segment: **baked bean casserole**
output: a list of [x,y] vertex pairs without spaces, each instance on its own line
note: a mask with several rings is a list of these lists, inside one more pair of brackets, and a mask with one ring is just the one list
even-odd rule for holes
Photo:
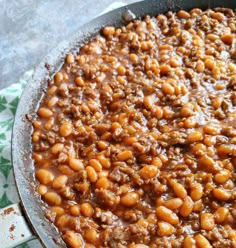
[[213,247],[228,248],[236,248],[236,16],[234,10],[222,8],[205,10],[193,9],[189,12],[181,10],[176,13],[170,12],[153,17],[146,16],[143,20],[137,20],[118,28],[111,26],[103,28],[102,33],[80,48],[78,52],[68,54],[62,67],[49,82],[47,90],[40,104],[37,117],[33,122],[33,158],[35,162],[35,175],[38,181],[38,191],[46,208],[46,216],[59,230],[67,246],[74,248],[82,247],[91,248],[95,247],[128,248],[162,247],[207,248]]

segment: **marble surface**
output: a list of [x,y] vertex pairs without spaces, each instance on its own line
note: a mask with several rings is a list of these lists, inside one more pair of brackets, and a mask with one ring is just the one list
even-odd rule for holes
[[67,39],[70,35],[78,30],[80,26],[89,21],[107,9],[111,5],[116,6],[116,4],[123,5],[139,1],[137,0],[120,0],[116,1],[112,0],[29,0],[0,0],[0,89],[4,88],[18,81],[25,71],[31,69],[38,64],[47,53],[52,49],[62,40]]

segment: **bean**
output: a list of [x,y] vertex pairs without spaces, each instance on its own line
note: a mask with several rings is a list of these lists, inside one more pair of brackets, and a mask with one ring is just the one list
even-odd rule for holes
[[36,173],[36,177],[39,181],[42,184],[46,185],[52,182],[54,178],[54,177],[53,173],[46,169],[39,169]]
[[171,51],[175,48],[174,47],[168,44],[162,44],[164,45],[160,45],[159,48],[160,51],[164,50]]
[[162,85],[162,90],[164,94],[174,95],[173,94],[175,93],[175,89],[174,88],[170,83],[164,82]]
[[41,162],[43,160],[43,156],[40,154],[34,152],[32,156],[35,162]]
[[180,95],[181,93],[181,86],[179,85],[174,85],[175,93],[175,95]]
[[61,173],[66,175],[69,176],[74,176],[75,173],[74,172],[69,166],[65,165],[60,165],[59,164],[58,169]]
[[64,175],[62,175],[57,177],[53,180],[52,187],[55,189],[60,189],[64,187],[65,187],[66,184],[68,180],[68,176]]
[[141,41],[141,48],[143,51],[147,51],[151,49],[153,46],[153,45],[152,41]]
[[223,184],[227,182],[231,175],[230,171],[228,170],[223,170],[221,171],[214,176],[214,180],[218,183]]
[[212,247],[209,241],[201,234],[196,234],[194,238],[195,238],[196,244],[198,248],[212,248]]
[[46,94],[50,96],[54,95],[56,92],[58,87],[54,85],[52,86],[48,89]]
[[62,216],[65,212],[64,208],[57,206],[55,206],[51,208],[52,212],[55,213],[57,217],[60,216]]
[[193,118],[189,117],[185,119],[184,123],[184,127],[187,128],[194,128],[196,126],[196,122]]
[[69,223],[70,219],[70,216],[66,214],[62,214],[64,215],[59,216],[59,218],[57,218],[56,223],[55,223],[57,227],[61,229],[67,227]]
[[208,35],[207,33],[206,38],[212,41],[214,41],[220,38],[219,37],[219,36],[211,33],[209,34]]
[[192,132],[188,134],[187,139],[188,142],[191,143],[197,142],[202,140],[203,138],[203,136],[201,132],[199,131],[192,131]]
[[110,183],[107,177],[101,177],[101,179],[100,177],[96,183],[96,187],[99,188],[107,189],[108,188]]
[[81,104],[81,111],[87,114],[88,113],[90,112],[90,108],[85,104]]
[[68,81],[69,77],[67,73],[65,72],[64,71],[63,76],[64,81]]
[[231,72],[235,73],[236,71],[236,65],[234,63],[230,63],[228,64],[228,68]]
[[38,114],[39,116],[43,118],[48,118],[52,116],[53,114],[53,112],[47,108],[41,107],[40,109],[39,107]]
[[160,66],[160,74],[165,75],[166,75],[171,72],[171,67],[168,65],[164,65],[164,64]]
[[215,161],[213,159],[206,155],[202,156],[198,161],[198,165],[202,168],[205,168],[206,171],[214,172],[215,170]]
[[68,136],[72,133],[73,129],[72,129],[73,127],[71,123],[69,122],[64,122],[60,127],[59,131],[61,136],[63,137],[67,137]]
[[153,159],[151,163],[153,165],[157,166],[158,170],[159,169],[161,168],[163,163],[162,162],[160,158],[157,157]]
[[132,151],[127,150],[120,152],[117,156],[118,160],[121,161],[125,161],[129,159],[132,159],[133,158],[133,154]]
[[86,229],[84,233],[84,234],[85,241],[86,239],[89,243],[96,244],[98,240],[98,235],[96,231],[97,230],[91,229]]
[[47,192],[44,196],[45,201],[50,205],[54,206],[58,206],[61,205],[62,200],[61,198],[57,193],[53,192]]
[[76,217],[79,216],[80,216],[80,209],[79,205],[74,205],[72,206],[71,206],[69,210],[71,215]]
[[215,137],[210,136],[206,136],[203,140],[203,143],[207,146],[209,147],[215,144],[216,142],[216,141]]
[[125,142],[127,145],[131,145],[136,142],[137,142],[137,138],[135,137],[128,137]]
[[158,119],[162,119],[163,115],[163,109],[161,107],[157,106],[155,106],[153,110],[154,116]]
[[53,108],[51,107],[55,106],[58,101],[58,97],[54,96],[51,98],[50,99],[47,104],[48,108]]
[[191,153],[196,156],[200,156],[204,155],[204,154],[206,151],[207,150],[205,145],[201,143],[198,143],[194,144],[191,148]]
[[190,14],[194,17],[198,16],[202,14],[202,10],[198,8],[195,8],[191,10],[190,13]]
[[86,169],[87,174],[88,178],[90,181],[91,182],[93,183],[97,181],[98,177],[98,176],[94,168],[90,166],[87,166]]
[[141,169],[139,171],[139,175],[144,179],[149,179],[153,178],[157,175],[158,171],[158,167],[154,165],[146,165]]
[[103,155],[98,155],[97,157],[103,168],[108,169],[111,167],[111,163],[110,160]]
[[61,72],[57,72],[54,77],[54,80],[57,86],[58,85],[61,83],[62,83],[63,79],[63,74]]
[[[131,122],[131,125],[127,125],[126,128],[126,129],[130,135],[131,135],[135,134],[136,130],[135,124],[134,126]],[[137,142],[137,138],[136,141],[132,142],[134,143]]]
[[169,209],[172,210],[178,209],[183,204],[183,200],[179,198],[174,198],[170,199],[164,202],[163,205]]
[[174,192],[179,198],[183,199],[187,196],[187,192],[185,188],[179,183],[174,180],[170,180],[172,181],[170,183],[172,187]]
[[221,90],[225,89],[226,85],[225,84],[220,82],[221,83],[217,83],[215,86],[216,91],[217,90]]
[[118,82],[122,85],[126,84],[127,81],[126,81],[124,77],[119,76],[116,78],[117,82]]
[[232,153],[233,150],[231,145],[223,144],[221,146],[220,144],[217,148],[217,151],[219,155],[224,155],[222,156],[227,155],[228,155]]
[[146,96],[144,98],[144,102],[143,102],[146,109],[151,109],[153,106],[153,96],[151,95]]
[[39,141],[40,139],[40,131],[34,131],[32,135],[32,141],[35,143]]
[[219,12],[213,12],[210,16],[214,19],[219,20],[217,21],[222,22],[225,18],[224,14],[223,14]]
[[124,66],[120,65],[117,69],[118,74],[122,76],[126,74],[126,68]]
[[181,108],[180,113],[181,117],[188,117],[194,114],[193,113],[193,112],[191,104],[186,104],[188,105],[185,105]]
[[226,201],[230,199],[231,195],[230,193],[223,189],[219,188],[214,188],[212,192],[214,197],[218,200],[222,201]]
[[108,143],[105,141],[98,141],[97,143],[97,147],[101,150],[106,150],[108,147]]
[[194,204],[193,203],[192,199],[188,196],[184,199],[182,206],[180,208],[180,214],[184,217],[185,217],[189,216],[192,212]]
[[[220,67],[216,66],[214,66],[211,73],[214,79],[219,80],[221,76],[221,72]],[[220,89],[220,88],[225,87],[222,83],[221,85],[223,85],[219,88],[219,86],[217,86],[219,91]],[[218,83],[217,85],[219,85]]]
[[190,14],[187,12],[183,10],[179,10],[181,11],[178,11],[177,16],[181,19],[186,19],[190,18]]
[[162,163],[166,163],[168,161],[168,157],[167,156],[163,154],[159,154],[158,156]]
[[130,59],[133,64],[137,64],[139,60],[138,56],[136,54],[132,53],[129,55],[129,57]]
[[214,213],[215,218],[215,222],[218,224],[219,224],[223,223],[226,219],[229,213],[229,209],[228,209],[225,207],[219,207]]
[[196,248],[196,244],[195,240],[191,237],[190,236],[186,236],[183,243],[183,248]]
[[191,197],[193,201],[197,201],[202,198],[203,194],[203,188],[201,184],[199,183],[195,183],[192,187],[191,185],[190,197]]
[[211,135],[218,135],[220,133],[219,129],[213,126],[207,125],[203,128],[204,133]]
[[172,107],[166,106],[164,107],[163,108],[163,117],[166,119],[171,119],[173,117],[174,113],[171,108]]
[[169,61],[171,67],[176,68],[180,66],[181,64],[178,58],[171,58]]
[[46,194],[48,190],[47,186],[40,184],[38,187],[38,193],[42,196]]
[[67,230],[65,233],[64,238],[65,242],[72,248],[81,248],[83,246],[83,242],[81,237],[80,234],[70,230]]
[[216,65],[215,61],[213,59],[209,58],[207,58],[204,62],[206,68],[210,70],[212,70]]
[[118,129],[122,128],[121,127],[120,123],[116,122],[113,122],[111,126],[111,131],[114,132]]
[[83,163],[80,159],[70,158],[69,160],[69,164],[70,168],[74,170],[75,171],[79,171],[84,169],[84,167]]
[[215,225],[215,223],[214,216],[210,213],[202,213],[200,216],[200,224],[202,229],[209,231],[213,229]]
[[53,145],[51,149],[52,154],[56,155],[57,154],[63,151],[64,147],[64,144],[60,143],[57,143]]
[[222,101],[223,101],[221,97],[216,97],[216,98],[212,100],[212,106],[215,108],[213,109],[217,109],[221,107]]
[[139,200],[139,197],[137,193],[135,192],[129,192],[125,194],[126,195],[121,196],[120,203],[121,201],[121,204],[127,207],[131,207],[135,205],[136,205]]
[[115,34],[115,28],[111,26],[106,26],[108,27],[103,28],[103,34],[106,36],[111,36]]
[[177,225],[179,223],[179,219],[177,215],[171,210],[163,206],[160,206],[156,208],[156,214],[158,218],[159,219],[168,223],[172,225]]
[[41,121],[33,121],[33,127],[36,129],[40,129],[42,125]]
[[200,73],[204,72],[205,68],[205,63],[203,61],[199,60],[198,60],[196,64],[196,70],[199,74]]
[[174,225],[172,225],[167,222],[161,221],[157,223],[158,228],[157,235],[161,236],[161,237],[165,236],[169,236],[173,234],[175,230],[176,229],[172,226]]
[[89,165],[93,167],[95,171],[100,172],[102,171],[102,166],[100,162],[96,159],[90,159],[88,163]]
[[46,130],[50,130],[53,126],[54,124],[54,119],[50,118],[45,124],[44,127]]
[[88,217],[92,217],[94,212],[94,210],[92,206],[90,205],[92,204],[86,203],[82,203],[80,207],[80,211],[83,216]]
[[235,38],[236,37],[232,34],[225,34],[221,36],[221,40],[227,45],[232,45],[233,42]]
[[83,87],[85,84],[85,83],[82,77],[75,77],[75,81],[74,79],[76,85],[81,86],[79,87]]
[[69,65],[73,63],[74,63],[75,59],[73,54],[68,54],[66,57],[66,63]]

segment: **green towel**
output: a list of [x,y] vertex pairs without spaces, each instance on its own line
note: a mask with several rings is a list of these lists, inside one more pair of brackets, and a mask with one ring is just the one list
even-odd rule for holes
[[[0,91],[0,208],[3,208],[13,203],[19,202],[19,198],[17,192],[13,176],[11,160],[11,137],[12,127],[17,106],[22,92],[26,84],[29,80],[32,75],[33,71],[28,71],[19,81],[19,83],[11,85],[11,86]],[[30,248],[28,247],[37,248],[42,247],[37,239],[23,244],[18,247],[21,248]]]

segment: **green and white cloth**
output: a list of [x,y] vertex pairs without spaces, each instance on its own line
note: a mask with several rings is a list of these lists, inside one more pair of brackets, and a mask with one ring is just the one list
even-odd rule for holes
[[[27,82],[32,75],[33,71],[29,71],[25,73],[22,79],[20,79],[19,83],[11,85],[11,86],[0,91],[0,208],[3,208],[14,203],[20,202],[19,200],[13,175],[11,160],[11,136],[14,117],[19,100],[22,92]],[[18,247],[20,248],[36,248],[42,247],[37,239],[23,244]]]

